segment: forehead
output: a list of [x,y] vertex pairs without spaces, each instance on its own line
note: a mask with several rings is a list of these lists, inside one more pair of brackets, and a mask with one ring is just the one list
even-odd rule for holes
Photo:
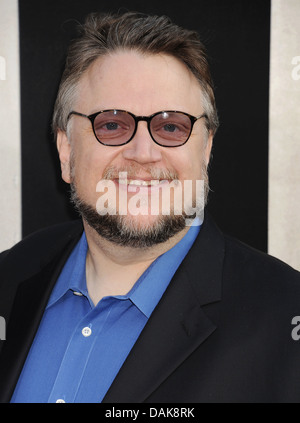
[[196,78],[183,63],[174,57],[163,54],[142,54],[135,51],[119,51],[101,57],[94,61],[80,79],[76,99],[76,106],[83,113],[92,113],[103,109],[112,108],[124,109],[137,114],[151,114],[157,111],[166,109],[179,110],[198,115],[202,110],[201,88]]

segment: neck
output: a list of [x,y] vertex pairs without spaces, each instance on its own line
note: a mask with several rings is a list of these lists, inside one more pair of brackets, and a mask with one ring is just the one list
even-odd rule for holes
[[116,244],[103,238],[92,228],[84,221],[84,226],[88,244],[88,250],[86,264],[86,275],[88,292],[95,305],[105,296],[112,295],[124,295],[129,292],[137,280],[156,258],[170,249],[181,240],[188,230],[188,227],[165,242],[148,248],[134,248]]

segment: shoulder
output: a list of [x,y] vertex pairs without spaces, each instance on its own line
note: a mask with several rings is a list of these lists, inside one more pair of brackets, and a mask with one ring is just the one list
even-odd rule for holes
[[294,269],[290,266],[277,258],[256,249],[222,232],[215,223],[211,216],[207,216],[207,219],[203,228],[202,238],[204,241],[198,243],[198,257],[201,250],[208,249],[207,258],[207,266],[219,267],[219,274],[222,279],[223,292],[226,298],[239,298],[249,302],[262,300],[268,298],[268,304],[272,299],[279,301],[289,297],[289,303],[294,301],[298,306],[300,295],[300,272]]
[[241,270],[247,271],[249,275],[257,276],[258,274],[262,277],[271,276],[277,279],[283,275],[287,276],[298,281],[300,277],[300,272],[299,272],[281,260],[266,253],[258,250],[236,239],[225,234],[224,236],[225,242],[226,260],[228,266],[234,266]]
[[257,250],[243,243],[228,236],[225,236],[225,254],[223,272],[223,295],[228,301],[232,310],[236,310],[236,314],[241,320],[243,315],[248,316],[260,316],[261,321],[265,320],[270,328],[274,325],[278,327],[285,322],[285,329],[289,328],[289,323],[292,318],[300,313],[300,307],[299,303],[300,293],[300,273],[284,262],[263,252]]
[[54,256],[65,248],[68,244],[78,240],[83,230],[81,219],[51,226],[33,233],[26,237],[10,249],[5,251],[0,254],[0,275],[4,274],[10,279],[14,279],[18,274],[22,275],[22,278],[26,278],[49,262]]
[[259,275],[260,277],[268,276],[279,277],[283,275],[286,275],[295,280],[299,281],[300,276],[300,272],[292,268],[292,267],[281,260],[266,253],[254,248],[239,240],[223,232],[217,225],[211,215],[207,214],[202,228],[200,232],[200,237],[202,237],[202,243],[198,245],[203,249],[203,240],[210,250],[214,250],[219,249],[219,255],[223,254],[224,266],[224,271],[229,270],[232,274],[235,272],[245,272],[256,277]]

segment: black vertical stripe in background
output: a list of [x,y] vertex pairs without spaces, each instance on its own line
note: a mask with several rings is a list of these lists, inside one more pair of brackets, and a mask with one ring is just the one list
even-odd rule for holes
[[51,114],[68,44],[75,34],[76,21],[82,22],[85,15],[93,11],[105,11],[132,10],[154,14],[167,14],[178,24],[199,31],[208,50],[216,88],[216,95],[221,125],[216,137],[210,173],[211,189],[209,209],[223,230],[251,245],[262,250],[267,251],[268,163],[268,111],[269,77],[270,15],[270,0],[233,0],[157,1],[143,2],[132,0],[84,0],[19,0],[21,80],[22,185],[22,220],[24,236],[40,228],[77,217],[68,203],[68,186],[61,181],[57,156],[50,129]]

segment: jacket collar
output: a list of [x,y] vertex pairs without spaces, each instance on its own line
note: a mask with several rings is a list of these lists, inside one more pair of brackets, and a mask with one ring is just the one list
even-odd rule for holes
[[214,332],[217,326],[206,314],[204,306],[221,300],[222,278],[224,251],[224,240],[223,236],[208,215],[199,235],[194,244],[173,278],[165,293],[152,315],[102,402],[114,403],[144,402],[166,378],[198,347]]

